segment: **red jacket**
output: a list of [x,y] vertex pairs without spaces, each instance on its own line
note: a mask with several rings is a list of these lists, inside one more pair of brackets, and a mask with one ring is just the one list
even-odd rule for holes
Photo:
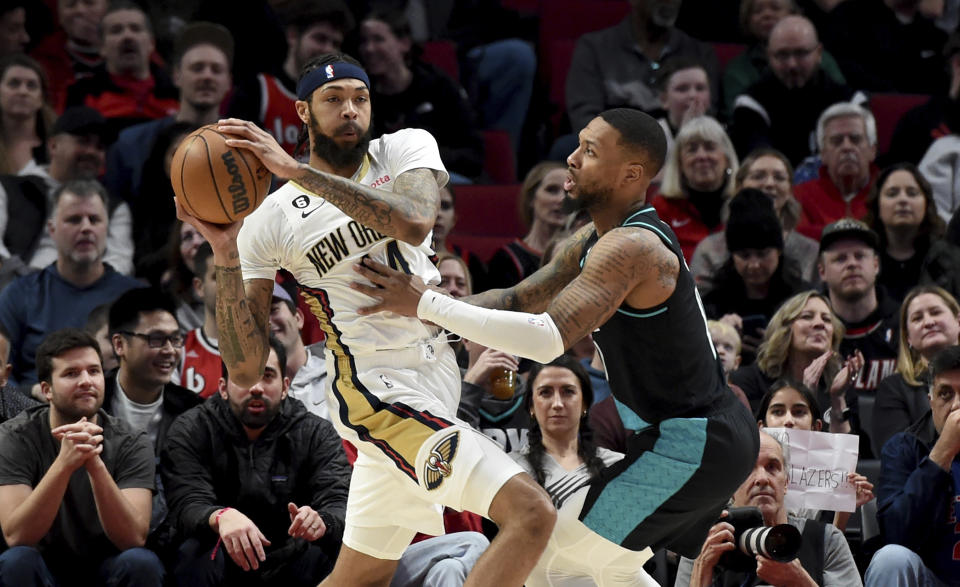
[[871,165],[869,181],[849,202],[845,200],[837,187],[829,177],[825,166],[820,167],[818,178],[797,185],[794,189],[795,196],[802,208],[802,214],[796,231],[819,242],[824,226],[845,217],[863,219],[867,212],[866,199],[876,179],[878,168]]
[[653,198],[651,203],[660,219],[669,225],[677,237],[687,263],[690,263],[697,244],[711,233],[722,229],[723,225],[719,224],[711,229],[704,224],[696,207],[687,198],[666,198],[660,194]]

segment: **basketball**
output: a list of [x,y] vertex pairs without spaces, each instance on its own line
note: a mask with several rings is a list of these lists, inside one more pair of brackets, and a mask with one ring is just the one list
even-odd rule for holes
[[202,220],[219,224],[232,223],[251,213],[265,199],[270,186],[271,174],[255,155],[244,149],[230,147],[224,142],[229,136],[216,130],[216,125],[206,125],[185,137],[176,150],[171,161],[170,177],[173,189],[180,204],[190,214]]

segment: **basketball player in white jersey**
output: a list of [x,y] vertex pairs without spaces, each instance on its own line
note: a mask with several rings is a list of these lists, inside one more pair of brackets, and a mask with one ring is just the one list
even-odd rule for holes
[[[212,226],[177,210],[182,219],[195,223],[213,247],[217,281],[217,316],[221,353],[232,380],[243,387],[259,379],[267,355],[268,318],[275,271],[282,266],[293,273],[326,334],[327,394],[332,418],[340,433],[359,448],[350,488],[342,551],[325,585],[388,585],[401,555],[417,531],[442,535],[442,505],[488,517],[499,525],[499,534],[468,576],[467,585],[522,585],[545,547],[557,515],[547,494],[490,440],[455,418],[460,388],[460,371],[442,330],[399,315],[360,316],[357,310],[371,301],[349,288],[356,275],[352,267],[366,256],[438,284],[440,275],[430,260],[429,235],[439,207],[438,189],[448,180],[433,136],[411,128],[370,141],[369,80],[357,62],[343,54],[318,57],[305,67],[298,85],[297,113],[307,126],[311,146],[309,166],[295,162],[268,134],[251,123],[232,119],[220,122],[218,130],[239,137],[226,143],[253,151],[278,177],[290,180],[241,223]],[[262,541],[252,532],[226,549],[241,549],[251,563],[264,558]]]

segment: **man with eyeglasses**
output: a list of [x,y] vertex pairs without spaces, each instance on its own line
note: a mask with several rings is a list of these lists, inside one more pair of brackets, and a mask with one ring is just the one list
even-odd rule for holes
[[788,16],[779,21],[770,34],[767,49],[769,69],[760,79],[735,100],[730,134],[739,155],[744,156],[756,148],[766,146],[774,147],[784,153],[795,167],[811,154],[814,144],[812,138],[817,118],[826,107],[840,101],[866,102],[866,96],[830,78],[821,68],[822,48],[813,25],[806,17]]
[[[108,321],[108,330],[119,365],[115,371],[106,374],[103,408],[107,413],[127,423],[132,429],[146,432],[157,454],[169,428],[176,417],[204,401],[197,394],[170,381],[185,341],[175,317],[175,304],[171,299],[152,288],[137,288],[124,293],[111,305]],[[151,521],[151,545],[160,550],[170,544],[171,527],[164,523],[167,511],[163,488],[158,476],[157,490],[153,499],[153,513]]]

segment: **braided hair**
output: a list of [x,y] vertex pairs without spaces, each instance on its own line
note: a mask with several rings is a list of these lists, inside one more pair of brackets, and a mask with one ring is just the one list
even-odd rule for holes
[[[571,371],[579,381],[584,407],[578,425],[578,433],[577,452],[579,457],[586,465],[591,478],[597,477],[604,466],[593,440],[593,433],[588,420],[589,408],[593,400],[593,393],[591,381],[584,367],[574,358],[565,354],[546,364],[535,364],[527,374],[528,391],[524,400],[524,408],[532,413],[533,397],[536,393],[536,378],[545,367],[559,367]],[[527,458],[534,472],[534,477],[539,486],[545,486],[546,472],[543,464],[546,453],[541,429],[535,417],[531,417],[530,428],[528,434],[528,453]]]

